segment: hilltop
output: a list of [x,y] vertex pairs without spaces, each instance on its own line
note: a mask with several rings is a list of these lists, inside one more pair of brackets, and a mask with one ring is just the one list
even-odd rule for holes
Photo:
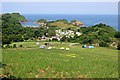
[[[38,19],[40,20],[36,21],[36,23],[41,25],[42,26],[55,27],[57,27],[61,29],[67,29],[72,28],[70,29],[75,30],[79,28],[79,27],[83,27],[83,23],[77,20],[73,20],[69,23],[66,19],[60,19],[53,21],[48,21],[44,19]],[[74,21],[74,22],[73,23],[73,21]]]
[[19,21],[26,20],[24,16],[23,16],[19,13],[4,13],[6,14],[2,14],[3,21],[4,20],[6,19],[4,18],[11,19],[14,20],[12,19]]

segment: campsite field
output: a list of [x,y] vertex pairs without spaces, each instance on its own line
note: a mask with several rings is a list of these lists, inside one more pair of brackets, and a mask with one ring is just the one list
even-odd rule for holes
[[[3,49],[2,52],[3,65],[2,72],[5,75],[18,77],[23,78],[118,78],[118,51],[114,49],[108,48],[98,47],[93,48],[95,49],[85,49],[81,48],[81,45],[77,45],[69,46],[69,43],[65,43],[61,44],[57,42],[52,42],[52,43],[55,48],[56,49],[47,50],[49,49],[40,49],[36,44],[36,42],[21,42],[19,43],[14,43],[17,44],[22,44],[23,46],[23,48],[17,48]],[[61,47],[70,48],[70,50],[62,50],[60,49]]]

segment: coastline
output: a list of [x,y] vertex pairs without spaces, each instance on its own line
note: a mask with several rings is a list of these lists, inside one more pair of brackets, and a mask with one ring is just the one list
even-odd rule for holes
[[118,16],[116,15],[105,15],[107,14],[103,15],[98,15],[100,14],[96,15],[92,15],[94,14],[88,15],[84,14],[86,15],[80,14],[67,14],[69,15],[65,14],[23,14],[23,15],[28,21],[22,26],[28,25],[32,25],[37,26],[35,25],[39,23],[36,23],[36,21],[42,18],[47,20],[48,21],[54,21],[60,19],[66,19],[69,23],[70,21],[75,19],[80,21],[83,22],[86,27],[92,26],[99,23],[103,23],[107,25],[111,26],[118,31]]

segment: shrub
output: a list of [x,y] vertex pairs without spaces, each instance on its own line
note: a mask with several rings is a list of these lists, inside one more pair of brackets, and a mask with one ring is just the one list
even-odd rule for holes
[[43,44],[47,46],[48,44],[49,43],[45,43]]
[[49,39],[49,43],[51,40],[52,39]]
[[2,48],[4,48],[3,44],[1,47]]
[[6,48],[10,48],[10,45],[8,44],[7,43]]
[[120,50],[120,43],[119,41],[117,48],[117,50]]
[[109,45],[105,42],[101,42],[100,41],[99,46],[104,47],[109,47]]
[[23,47],[20,43],[19,47]]
[[16,48],[16,44],[13,44],[13,48]]
[[52,41],[58,41],[58,39],[54,38],[53,37]]
[[9,47],[12,48],[12,46]]

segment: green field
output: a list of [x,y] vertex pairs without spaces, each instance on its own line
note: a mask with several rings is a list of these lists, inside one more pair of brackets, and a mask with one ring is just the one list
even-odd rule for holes
[[[69,46],[69,43],[65,43],[61,44],[57,42],[52,42],[52,46],[56,48],[54,49],[49,50],[47,49],[40,49],[36,44],[36,42],[21,42],[19,43],[14,43],[17,44],[22,44],[23,46],[23,48],[17,48],[3,49],[2,52],[3,66],[2,71],[4,75],[8,75],[9,76],[11,75],[16,77],[25,78],[118,78],[118,51],[115,49],[110,48],[96,47],[93,49],[82,49],[80,45]],[[62,50],[60,49],[61,47],[70,48],[70,50]]]

